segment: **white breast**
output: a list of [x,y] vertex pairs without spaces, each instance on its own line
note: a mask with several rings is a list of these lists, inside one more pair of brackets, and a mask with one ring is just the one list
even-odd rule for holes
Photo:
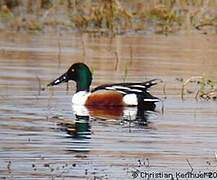
[[124,103],[127,105],[138,105],[138,100],[136,94],[128,94],[124,96],[123,99]]
[[72,104],[72,110],[75,115],[82,116],[89,116],[89,112],[87,108],[85,106],[81,105]]
[[90,94],[90,92],[82,91],[78,91],[80,92],[75,93],[72,98],[72,103],[78,105],[85,105],[85,103],[87,99]]

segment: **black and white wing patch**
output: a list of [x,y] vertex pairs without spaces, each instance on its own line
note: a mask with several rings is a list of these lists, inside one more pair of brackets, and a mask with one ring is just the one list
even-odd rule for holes
[[154,79],[145,82],[139,83],[121,83],[111,84],[107,84],[99,86],[92,90],[92,92],[94,92],[98,90],[112,90],[117,91],[123,94],[130,94],[132,93],[137,94],[141,94],[146,93],[149,88],[154,85],[158,84],[158,83],[163,81],[159,79]]

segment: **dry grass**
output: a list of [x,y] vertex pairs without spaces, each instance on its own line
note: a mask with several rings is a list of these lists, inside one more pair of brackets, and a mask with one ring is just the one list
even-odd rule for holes
[[64,29],[98,33],[120,34],[131,31],[133,32],[142,31],[152,31],[158,33],[162,33],[166,34],[183,30],[193,31],[192,30],[200,31],[206,29],[216,32],[217,30],[217,11],[215,8],[217,4],[217,0],[149,0],[145,1],[139,0],[132,1],[128,0],[84,0],[80,1],[74,0],[58,0],[54,1],[50,0],[35,0],[33,4],[32,1],[18,0],[0,0],[0,18],[1,28],[10,28],[13,30],[17,30],[40,31],[46,30],[46,27],[51,26],[53,31],[58,27],[64,27]]
[[[187,91],[188,94],[195,94],[195,99],[198,100],[199,98],[205,100],[216,100],[217,98],[217,91],[216,82],[213,80],[206,78],[203,76],[194,76],[184,81],[183,82],[181,90],[181,97],[183,101],[185,95]],[[189,85],[190,86],[192,84],[196,84],[197,87],[195,91],[188,90],[186,87]]]

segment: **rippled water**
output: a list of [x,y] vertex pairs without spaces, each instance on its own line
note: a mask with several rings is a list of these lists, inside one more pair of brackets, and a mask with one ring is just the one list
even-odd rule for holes
[[[0,40],[0,178],[47,179],[58,178],[73,179],[123,179],[144,178],[144,172],[154,173],[174,174],[180,172],[215,172],[217,164],[217,142],[216,138],[217,126],[216,116],[217,112],[216,102],[208,101],[196,101],[193,95],[188,95],[183,102],[180,97],[182,83],[176,80],[182,78],[186,79],[192,76],[204,75],[210,78],[216,79],[217,71],[217,51],[216,36],[190,35],[169,36],[153,35],[140,36],[142,35],[120,36],[114,38],[98,37],[76,34],[26,34],[0,33]],[[68,92],[65,85],[47,89],[46,84],[67,70],[70,65],[79,61],[87,63],[94,72],[94,79],[93,86],[109,82],[136,81],[142,81],[154,78],[161,78],[165,83],[152,88],[152,93],[164,100],[164,109],[162,113],[162,105],[158,104],[155,112],[148,111],[142,112],[143,116],[134,108],[124,109],[125,115],[122,109],[98,110],[93,109],[85,110],[90,116],[76,114],[71,105],[71,97],[75,89],[75,84],[70,83]],[[161,179],[172,179],[165,177]]]

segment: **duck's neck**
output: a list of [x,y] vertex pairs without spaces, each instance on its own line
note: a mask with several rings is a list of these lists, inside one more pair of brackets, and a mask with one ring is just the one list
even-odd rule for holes
[[90,90],[90,85],[89,85],[85,83],[79,83],[77,82],[76,88],[77,86],[76,90],[77,88],[76,92],[84,91],[89,92]]
[[90,90],[90,86],[92,81],[92,77],[90,76],[86,77],[84,74],[84,76],[80,76],[78,81],[76,81],[76,85],[77,89],[76,92],[83,91],[89,92]]

